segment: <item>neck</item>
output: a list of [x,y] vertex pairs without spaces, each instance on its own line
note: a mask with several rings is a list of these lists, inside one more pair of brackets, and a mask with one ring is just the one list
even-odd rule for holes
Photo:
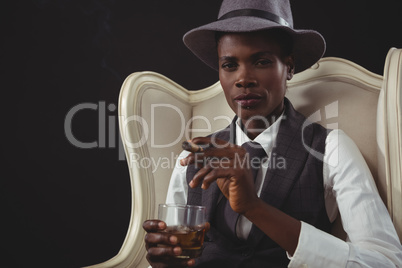
[[260,134],[273,124],[281,115],[285,108],[284,100],[282,102],[273,112],[269,114],[265,117],[262,116],[258,117],[258,116],[245,119],[241,118],[241,127],[244,133],[252,140],[253,140]]
[[254,120],[248,120],[244,121],[242,118],[241,123],[241,127],[244,133],[252,140],[253,140],[260,134],[273,124],[277,119],[280,116],[270,116],[264,120],[260,120],[262,119]]

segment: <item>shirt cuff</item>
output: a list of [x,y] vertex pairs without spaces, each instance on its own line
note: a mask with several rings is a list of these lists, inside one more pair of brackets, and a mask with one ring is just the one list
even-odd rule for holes
[[337,267],[346,267],[347,260],[349,255],[349,245],[340,239],[316,228],[311,225],[301,221],[301,231],[299,237],[298,245],[293,256],[288,256],[291,260],[288,267],[324,267],[328,268]]

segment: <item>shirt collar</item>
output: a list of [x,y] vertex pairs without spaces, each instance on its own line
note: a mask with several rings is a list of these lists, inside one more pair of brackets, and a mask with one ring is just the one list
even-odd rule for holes
[[[268,156],[275,144],[276,139],[279,129],[280,123],[283,118],[283,113],[282,113],[275,122],[266,129],[256,137],[253,141],[258,143],[263,147],[267,154]],[[240,124],[240,118],[238,118],[236,122],[236,143],[237,145],[241,145],[247,142],[251,141],[251,139],[244,133]]]

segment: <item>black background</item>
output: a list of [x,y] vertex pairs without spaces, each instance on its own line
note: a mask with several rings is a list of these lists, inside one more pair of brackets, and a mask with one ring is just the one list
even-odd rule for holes
[[[0,54],[2,119],[0,200],[1,208],[0,267],[78,267],[102,262],[116,255],[124,239],[129,221],[130,205],[130,185],[127,165],[118,146],[117,112],[115,107],[122,82],[131,72],[149,70],[159,72],[190,89],[204,88],[217,81],[217,73],[205,66],[183,46],[181,37],[186,31],[215,19],[221,0],[149,0],[145,1],[127,0],[16,0],[1,2],[1,31]],[[343,0],[333,1],[311,0],[292,0],[295,28],[313,28],[322,33],[328,42],[326,56],[344,57],[381,76],[386,55],[390,47],[402,47],[401,23],[401,0],[368,1],[364,0]],[[80,104],[96,104],[97,110],[85,109],[77,113],[72,122],[72,129],[76,139],[85,142],[99,141],[99,133],[105,133],[106,143],[95,148],[84,149],[74,146],[66,137],[64,126],[66,116],[71,109]],[[105,118],[106,126],[99,131],[99,116]]]

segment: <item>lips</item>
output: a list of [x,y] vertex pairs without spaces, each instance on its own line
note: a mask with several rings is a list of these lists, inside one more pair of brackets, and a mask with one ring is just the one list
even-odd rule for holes
[[237,96],[234,98],[235,102],[239,104],[240,106],[250,108],[257,105],[262,101],[262,97],[260,95],[252,93],[247,93],[249,94],[241,94]]

